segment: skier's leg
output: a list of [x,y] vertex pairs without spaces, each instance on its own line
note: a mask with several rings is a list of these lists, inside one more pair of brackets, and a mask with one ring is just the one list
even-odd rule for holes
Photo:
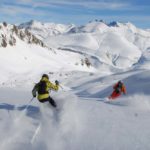
[[113,99],[114,94],[115,96],[115,91],[113,91],[111,95],[110,94],[109,99]]
[[122,94],[120,93],[116,93],[116,91],[115,91],[111,94],[110,98],[111,96],[111,100],[112,98],[113,100],[117,98]]
[[110,96],[109,95],[109,99],[114,99],[118,97],[119,95],[120,97],[120,93],[118,93],[114,90]]
[[57,107],[56,103],[50,96],[49,98],[49,102],[53,107]]

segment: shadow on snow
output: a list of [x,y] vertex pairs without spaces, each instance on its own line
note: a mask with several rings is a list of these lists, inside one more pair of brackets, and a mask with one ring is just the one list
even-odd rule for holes
[[0,110],[5,110],[9,112],[10,111],[25,111],[25,114],[29,117],[34,118],[36,118],[40,115],[36,115],[41,112],[40,111],[39,107],[33,106],[31,105],[27,106],[29,105],[16,106],[11,104],[3,103],[1,104],[0,105]]

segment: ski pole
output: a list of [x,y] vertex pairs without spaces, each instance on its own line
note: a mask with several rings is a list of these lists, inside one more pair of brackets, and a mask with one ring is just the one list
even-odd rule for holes
[[67,91],[60,85],[59,85],[61,89],[65,92]]
[[25,111],[29,106],[32,101],[33,101],[34,97],[31,97],[33,98],[29,100],[31,101],[29,101],[24,109]]
[[60,85],[59,85],[62,90],[64,90],[64,88]]

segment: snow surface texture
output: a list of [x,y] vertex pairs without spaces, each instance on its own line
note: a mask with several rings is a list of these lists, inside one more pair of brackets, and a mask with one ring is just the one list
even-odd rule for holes
[[[130,23],[125,24],[115,23],[107,25],[102,22],[93,22],[81,27],[58,25],[52,26],[62,31],[58,34],[50,35],[51,38],[45,36],[43,26],[48,29],[51,25],[50,23],[44,24],[32,21],[32,23],[22,24],[21,28],[27,27],[31,30],[34,28],[34,34],[42,37],[41,39],[50,49],[45,48],[35,44],[30,44],[17,38],[16,45],[4,48],[0,47],[0,69],[1,67],[0,77],[0,142],[1,150],[93,150],[149,150],[150,146],[149,140],[150,134],[149,126],[150,122],[150,94],[149,90],[150,84],[150,69],[149,71],[150,61],[149,48],[150,32],[145,30],[138,29]],[[51,95],[58,105],[57,109],[52,108],[49,103],[41,104],[36,99],[30,101],[32,98],[31,91],[35,83],[37,83],[43,73],[49,74],[50,79],[53,83],[56,79],[60,81],[61,86],[58,92],[51,91]],[[112,92],[112,87],[118,80],[122,80],[126,86],[127,90],[127,94],[111,102],[107,102],[107,98]],[[92,65],[89,66],[84,63],[87,57]],[[38,28],[42,28],[38,33]],[[28,27],[32,25],[32,29]],[[51,33],[52,29],[49,31]]]

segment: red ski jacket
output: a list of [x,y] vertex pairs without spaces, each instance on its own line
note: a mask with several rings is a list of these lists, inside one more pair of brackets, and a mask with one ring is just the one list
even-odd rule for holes
[[[121,89],[120,89],[122,93],[126,94],[126,88],[124,84],[122,82],[122,86]],[[113,87],[114,90],[118,88],[118,83],[116,83]]]

